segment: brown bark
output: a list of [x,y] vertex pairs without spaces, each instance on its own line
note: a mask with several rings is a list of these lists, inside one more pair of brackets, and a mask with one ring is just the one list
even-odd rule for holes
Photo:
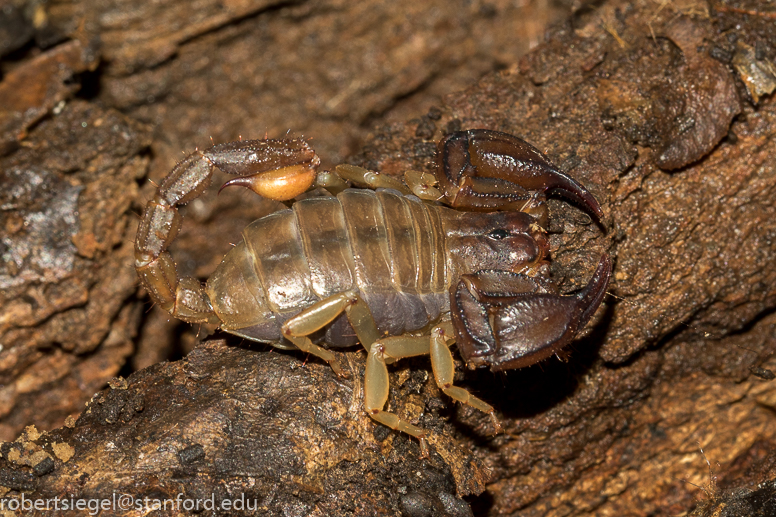
[[[507,432],[492,438],[486,418],[439,395],[425,359],[403,362],[392,369],[391,408],[431,431],[432,458],[421,460],[416,441],[375,424],[360,410],[363,352],[345,352],[352,380],[338,380],[324,364],[231,339],[204,342],[182,360],[149,367],[97,394],[79,418],[41,436],[34,428],[0,447],[0,481],[7,497],[110,497],[114,492],[154,498],[221,498],[259,500],[257,514],[338,515],[674,515],[695,509],[694,515],[773,514],[776,430],[775,421],[776,272],[772,266],[776,242],[775,106],[772,96],[776,42],[771,15],[760,5],[613,1],[581,10],[553,29],[543,45],[500,73],[492,74],[416,119],[381,127],[349,161],[389,172],[431,168],[435,140],[452,129],[484,127],[521,135],[589,188],[605,207],[605,232],[576,208],[560,200],[551,200],[552,275],[566,291],[585,282],[604,249],[616,259],[611,294],[564,364],[555,360],[497,377],[487,372],[461,372],[460,383],[496,406]],[[284,119],[300,123],[309,109],[323,113],[322,121],[300,129],[334,160],[354,149],[345,140],[325,139],[338,118],[352,112],[362,126],[406,89],[456,66],[457,55],[442,43],[457,38],[434,25],[414,47],[390,46],[380,57],[409,75],[344,72],[331,64],[327,80],[362,92],[357,108],[349,107],[351,90],[310,83],[311,72],[268,43],[316,36],[321,50],[305,56],[310,62],[334,54],[333,63],[341,63],[349,48],[369,48],[373,41],[311,2],[288,7],[233,4],[229,23],[203,5],[179,31],[161,15],[137,14],[130,49],[115,17],[80,14],[88,23],[61,32],[99,31],[103,45],[100,89],[89,102],[71,102],[39,123],[17,121],[6,142],[3,175],[16,180],[6,202],[25,199],[3,222],[31,252],[7,278],[19,292],[5,300],[2,356],[6,407],[44,400],[41,379],[63,379],[85,389],[63,363],[87,358],[113,373],[120,361],[99,361],[100,354],[127,346],[138,317],[138,303],[128,301],[129,251],[122,231],[135,180],[143,170],[148,131],[131,119],[162,120],[153,149],[152,176],[160,177],[177,155],[168,149],[191,148],[201,126],[223,140],[254,117],[235,110],[253,101],[232,101],[228,110],[213,99],[238,98],[251,88],[229,88],[227,78],[255,77],[269,93],[260,101],[268,130],[282,133]],[[212,234],[232,240],[255,210],[216,208],[209,228],[183,235],[174,253],[186,269],[213,267],[226,246],[213,245]],[[17,222],[50,210],[50,220],[66,220],[78,193],[78,225],[46,226],[44,231]],[[301,88],[286,109],[273,104],[285,82],[270,71],[296,71]],[[35,258],[58,231],[71,246],[47,263]],[[189,228],[209,220],[205,205],[190,209]],[[229,45],[260,39],[270,56]],[[469,17],[468,26],[485,35],[495,22]],[[4,422],[10,431],[25,419],[8,410]],[[142,343],[170,342],[145,329]],[[35,181],[51,189],[15,195]],[[81,121],[103,139],[78,134]],[[167,30],[139,29],[155,20]],[[38,298],[29,293],[42,284],[47,290]],[[508,12],[495,3],[496,19]],[[51,394],[54,408],[65,405]]]

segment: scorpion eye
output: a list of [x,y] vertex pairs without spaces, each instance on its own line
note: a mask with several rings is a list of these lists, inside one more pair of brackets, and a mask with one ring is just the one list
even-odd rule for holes
[[506,238],[510,236],[510,234],[507,230],[499,228],[499,229],[492,230],[492,231],[487,234],[487,236],[495,240],[500,240]]

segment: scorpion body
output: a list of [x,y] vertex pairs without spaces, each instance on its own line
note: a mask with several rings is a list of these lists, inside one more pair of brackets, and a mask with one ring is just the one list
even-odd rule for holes
[[[228,253],[220,266],[208,281],[206,288],[214,310],[226,330],[249,339],[283,346],[282,324],[305,308],[338,293],[355,290],[369,308],[380,332],[394,336],[425,328],[450,310],[448,293],[451,283],[467,271],[504,266],[504,258],[509,265],[520,270],[540,260],[546,252],[546,241],[539,231],[531,229],[532,218],[523,212],[463,212],[425,203],[392,190],[347,189],[335,197],[310,198],[295,203],[292,209],[276,212],[253,223],[244,229],[242,242]],[[357,344],[357,338],[343,313],[326,331],[325,342],[331,346],[351,346]],[[465,251],[473,239],[488,241],[492,252],[473,257]],[[511,244],[488,235],[494,231],[507,227],[513,232]],[[512,246],[520,238],[525,246]]]
[[[557,170],[538,150],[514,136],[482,129],[450,134],[440,142],[436,178],[406,174],[405,183],[351,166],[337,167],[350,181],[378,189],[350,189],[339,176],[318,172],[319,158],[303,139],[232,142],[193,153],[177,165],[158,188],[156,196],[146,207],[136,241],[136,268],[142,284],[161,307],[183,321],[213,323],[233,334],[281,348],[298,348],[325,360],[339,376],[346,376],[331,348],[362,344],[367,351],[364,405],[372,419],[417,437],[426,456],[425,431],[383,410],[388,396],[387,365],[403,357],[430,355],[436,383],[450,397],[489,414],[499,431],[493,407],[453,384],[454,364],[449,346],[454,340],[468,366],[504,370],[531,365],[561,350],[590,318],[602,300],[611,272],[611,260],[604,254],[588,285],[575,295],[561,296],[544,279],[549,248],[543,229],[547,219],[545,192],[557,191],[577,201],[600,220],[602,212],[595,198],[576,181]],[[307,198],[251,224],[243,230],[243,240],[228,253],[205,286],[193,278],[178,278],[168,247],[177,234],[181,220],[177,207],[197,197],[206,189],[215,168],[239,176],[223,185],[240,185],[272,199],[288,200],[317,185],[339,193],[335,196]],[[429,201],[441,198],[454,209]]]

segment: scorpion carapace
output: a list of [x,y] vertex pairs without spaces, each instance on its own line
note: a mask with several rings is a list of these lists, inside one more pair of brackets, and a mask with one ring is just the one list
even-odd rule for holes
[[[613,266],[605,253],[587,286],[575,295],[559,295],[546,278],[549,247],[543,228],[547,222],[546,193],[556,191],[577,202],[600,221],[603,213],[596,199],[578,182],[555,168],[537,149],[513,135],[482,129],[451,133],[439,143],[436,175],[407,171],[403,181],[346,164],[331,172],[318,170],[320,160],[304,139],[256,140],[226,143],[190,154],[171,171],[146,207],[135,242],[136,268],[141,282],[155,302],[174,317],[190,322],[210,322],[233,334],[281,348],[297,348],[325,360],[338,375],[346,376],[331,348],[361,344],[367,351],[364,406],[374,420],[417,437],[426,456],[425,431],[384,410],[389,390],[387,364],[408,356],[430,355],[435,381],[449,397],[490,414],[497,432],[500,428],[493,407],[453,384],[454,364],[449,345],[455,341],[468,367],[488,366],[497,371],[532,365],[565,347],[596,311],[605,293]],[[275,200],[289,200],[310,189],[323,187],[335,195],[302,199],[286,209],[255,221],[243,231],[243,240],[228,253],[205,286],[193,278],[178,278],[173,260],[167,249],[179,230],[181,218],[177,206],[196,198],[207,188],[215,168],[239,176],[223,186],[240,185]],[[346,181],[371,188],[349,189]]]

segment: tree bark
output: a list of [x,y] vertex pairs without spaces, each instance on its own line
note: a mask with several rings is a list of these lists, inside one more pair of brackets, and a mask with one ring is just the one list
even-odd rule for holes
[[[456,407],[437,390],[426,358],[401,362],[391,369],[391,409],[430,431],[431,459],[421,459],[415,440],[375,424],[361,409],[364,353],[355,349],[342,354],[352,379],[340,381],[325,364],[232,338],[204,341],[183,359],[150,366],[96,394],[78,418],[44,434],[30,427],[15,441],[0,445],[0,482],[6,498],[107,498],[126,492],[136,500],[246,500],[251,515],[644,515],[773,513],[776,448],[774,357],[776,342],[776,270],[772,267],[776,241],[776,108],[771,93],[776,85],[774,17],[763,5],[629,3],[617,0],[579,9],[549,32],[545,43],[510,66],[447,98],[418,118],[378,128],[348,162],[391,173],[432,168],[436,141],[447,131],[474,128],[496,129],[522,136],[594,193],[607,214],[601,227],[563,199],[551,199],[552,276],[564,292],[585,284],[604,250],[615,259],[614,277],[603,307],[572,347],[568,363],[552,359],[533,367],[500,375],[459,370],[456,381],[496,407],[506,432],[491,437],[489,419],[467,408]],[[136,41],[120,35],[104,36],[103,66],[90,73],[90,57],[76,59],[73,73],[100,74],[100,88],[90,98],[56,106],[67,80],[53,80],[53,93],[32,102],[48,115],[34,120],[17,117],[6,124],[3,172],[23,186],[37,165],[54,177],[49,198],[32,196],[18,218],[64,206],[51,219],[61,221],[79,192],[110,191],[115,208],[79,194],[79,230],[59,229],[76,250],[47,270],[34,260],[7,277],[20,291],[4,302],[3,372],[14,391],[4,397],[10,409],[39,388],[43,374],[28,375],[31,391],[23,391],[23,374],[44,355],[51,365],[77,354],[94,360],[113,343],[128,344],[141,316],[125,285],[132,273],[128,243],[98,224],[104,216],[126,217],[126,187],[91,187],[112,177],[133,180],[142,173],[150,130],[133,119],[168,118],[164,131],[184,120],[187,129],[151,145],[151,176],[159,178],[178,154],[163,152],[197,128],[208,102],[184,111],[182,99],[194,99],[197,84],[171,80],[207,61],[215,84],[249,62],[246,58],[212,66],[231,37],[239,41],[252,31],[212,13],[188,24],[202,35],[147,31],[149,45],[120,50],[116,41]],[[174,254],[185,269],[212,268],[227,247],[213,245],[212,234],[235,240],[244,219],[271,208],[215,211],[195,205],[184,225],[199,229],[183,235]],[[322,16],[314,2],[288,6],[232,7],[234,19],[257,19],[267,42]],[[364,125],[382,97],[402,96],[398,83],[367,89],[373,96],[355,110]],[[316,109],[347,110],[348,97],[304,95],[295,98]],[[78,127],[115,132],[119,140],[79,147]],[[457,61],[443,52],[442,58],[413,61],[415,85],[425,65],[440,73]],[[71,318],[52,323],[71,307],[102,316],[102,327]],[[58,299],[50,291],[83,269],[93,275]],[[18,229],[33,249],[57,228],[38,232]],[[166,346],[170,339],[145,329],[142,342]],[[224,120],[217,137],[229,138],[236,125]],[[25,419],[23,411],[5,419],[9,431]],[[411,50],[383,54],[393,66]],[[450,37],[431,31],[420,38],[434,43]],[[353,25],[327,24],[336,35],[346,34]],[[30,296],[33,284],[48,286],[44,296]],[[107,515],[143,513],[113,507]],[[280,57],[261,70],[283,69]],[[275,96],[273,78],[259,73]],[[469,21],[485,35],[487,22]],[[53,370],[72,380],[66,366]],[[45,157],[71,155],[72,162]],[[495,3],[497,19],[507,8]],[[147,100],[168,95],[170,103]]]

